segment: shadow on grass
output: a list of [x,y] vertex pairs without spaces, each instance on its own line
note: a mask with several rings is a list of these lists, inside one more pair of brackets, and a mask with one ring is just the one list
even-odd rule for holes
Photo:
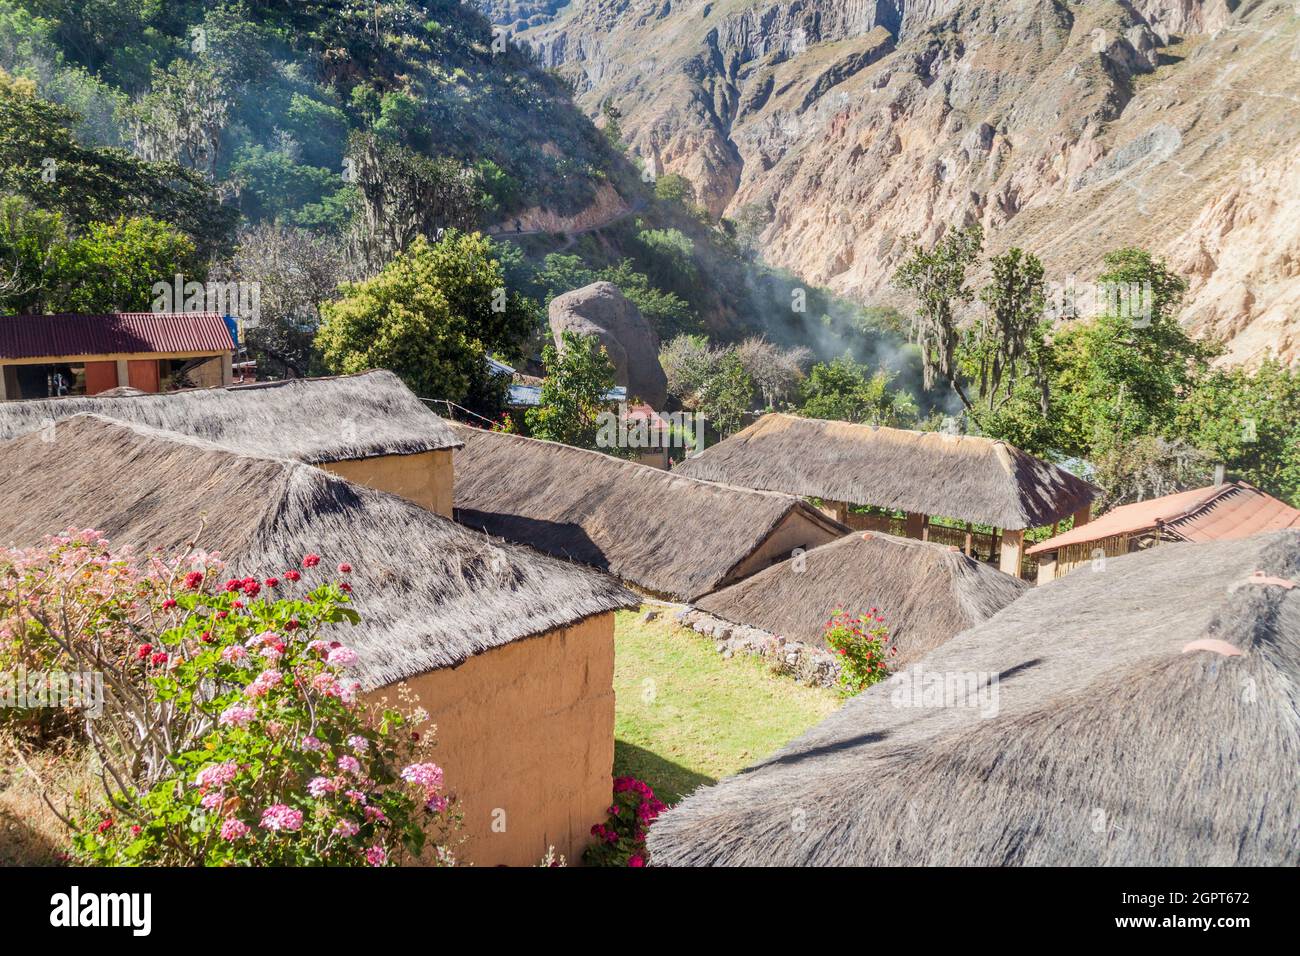
[[614,776],[633,776],[645,781],[660,800],[669,805],[675,804],[698,787],[715,783],[715,779],[665,759],[656,754],[641,747],[615,739]]

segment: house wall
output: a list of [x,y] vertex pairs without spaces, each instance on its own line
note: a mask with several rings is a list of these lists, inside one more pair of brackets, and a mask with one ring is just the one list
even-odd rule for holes
[[[614,746],[614,615],[608,611],[568,627],[506,645],[468,659],[459,667],[429,672],[405,682],[437,724],[433,759],[444,769],[447,788],[463,815],[459,859],[481,866],[534,866],[551,845],[575,864],[590,840],[590,826],[603,820],[611,799]],[[397,702],[394,684],[368,695]]]
[[755,551],[733,569],[719,587],[738,581],[762,570],[779,561],[788,559],[795,548],[810,549],[834,540],[841,535],[817,523],[806,515],[798,512],[791,512]]
[[452,516],[453,494],[452,452],[448,449],[408,455],[392,455],[325,463],[321,467],[352,482],[398,495],[448,518]]

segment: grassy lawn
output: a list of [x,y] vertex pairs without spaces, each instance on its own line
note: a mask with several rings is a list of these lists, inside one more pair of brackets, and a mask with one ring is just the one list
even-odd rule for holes
[[723,659],[710,639],[673,623],[669,612],[649,623],[641,623],[639,612],[628,611],[617,614],[615,684],[617,698],[615,775],[631,774],[647,781],[664,802],[673,804],[699,786],[733,773],[769,755],[838,708],[840,699],[830,690],[803,686],[788,678],[771,675],[761,661],[745,656]]

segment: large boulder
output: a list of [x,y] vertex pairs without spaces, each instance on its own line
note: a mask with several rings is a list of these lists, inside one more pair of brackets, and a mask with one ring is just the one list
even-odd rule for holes
[[600,281],[555,297],[549,305],[549,323],[557,348],[562,347],[561,336],[564,331],[598,336],[615,366],[617,384],[626,386],[630,398],[637,398],[659,411],[667,401],[667,379],[658,359],[660,344],[658,336],[638,310],[613,283]]

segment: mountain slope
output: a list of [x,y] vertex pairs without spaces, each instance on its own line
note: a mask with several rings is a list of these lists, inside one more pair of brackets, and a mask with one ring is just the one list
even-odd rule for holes
[[1276,0],[1103,0],[1085,3],[1060,0],[575,0],[566,7],[495,0],[490,13],[574,82],[580,104],[594,116],[607,99],[622,111],[625,138],[648,165],[687,176],[711,213],[765,222],[760,243],[767,261],[863,301],[891,303],[890,277],[912,233],[930,241],[949,223],[981,221],[993,252],[1016,243],[1039,252],[1055,282],[1091,279],[1104,252],[1123,245],[1145,245],[1168,259],[1191,283],[1183,319],[1196,333],[1226,340],[1231,361],[1255,361],[1269,348],[1291,360],[1300,357],[1300,26],[1294,5]]

